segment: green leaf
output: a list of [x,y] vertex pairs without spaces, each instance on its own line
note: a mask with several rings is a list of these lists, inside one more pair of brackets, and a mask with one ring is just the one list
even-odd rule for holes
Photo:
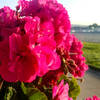
[[16,92],[14,88],[10,87],[8,87],[5,94],[4,99],[5,100],[11,100],[11,99],[15,93]]
[[77,82],[77,80],[73,77],[72,76],[72,80],[69,81],[69,88],[70,86],[69,91],[69,96],[73,98],[73,100],[76,100],[77,97],[80,93],[80,87]]
[[34,93],[29,97],[29,100],[48,100],[45,94],[44,93],[39,91],[40,90],[34,89]]
[[77,82],[77,79],[73,77],[71,78],[72,77],[68,78],[66,75],[62,75],[58,81],[58,83],[62,82],[60,81],[64,79],[65,83],[68,83],[69,85],[69,96],[73,98],[73,100],[77,100],[76,99],[80,92],[80,87]]
[[21,88],[24,94],[27,94],[27,88],[25,86],[23,82],[21,84]]
[[48,100],[46,95],[42,92],[33,86],[29,87],[27,87],[23,84],[25,83],[21,83],[21,87],[24,94],[27,95],[28,99],[29,100]]
[[58,81],[57,79],[58,85],[61,81],[61,80],[65,79],[63,80],[68,81],[68,79],[66,75],[62,75],[59,79]]

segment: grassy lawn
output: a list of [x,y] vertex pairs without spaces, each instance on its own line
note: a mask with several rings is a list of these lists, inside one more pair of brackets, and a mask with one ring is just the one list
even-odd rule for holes
[[100,69],[100,43],[95,43],[87,42],[83,42],[84,46],[83,51],[84,51],[84,55],[86,58],[88,66],[89,65],[98,69]]

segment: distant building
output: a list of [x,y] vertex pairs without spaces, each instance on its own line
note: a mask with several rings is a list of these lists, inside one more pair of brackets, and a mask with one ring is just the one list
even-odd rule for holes
[[87,33],[91,32],[95,33],[96,32],[100,33],[100,26],[93,27],[92,25],[90,26],[81,26],[75,25],[73,26],[72,24],[71,32],[74,33]]
[[95,31],[100,32],[100,26],[97,26],[95,29]]

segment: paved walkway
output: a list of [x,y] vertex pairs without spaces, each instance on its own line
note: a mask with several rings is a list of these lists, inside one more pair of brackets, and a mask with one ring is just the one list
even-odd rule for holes
[[94,95],[96,95],[100,97],[100,71],[95,71],[91,69],[89,69],[85,74],[83,83],[78,83],[80,84],[81,92],[78,98],[76,99],[79,100],[85,100],[86,97],[90,97]]

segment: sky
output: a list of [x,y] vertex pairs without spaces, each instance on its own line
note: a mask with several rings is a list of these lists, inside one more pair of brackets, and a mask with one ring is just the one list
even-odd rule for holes
[[[100,0],[58,0],[58,2],[62,3],[67,10],[69,14],[70,18],[72,24],[89,25],[95,23],[96,23],[100,25]],[[17,3],[18,0],[0,0],[0,8],[2,8],[5,4],[5,6],[9,6],[14,9],[15,9],[15,7]]]

